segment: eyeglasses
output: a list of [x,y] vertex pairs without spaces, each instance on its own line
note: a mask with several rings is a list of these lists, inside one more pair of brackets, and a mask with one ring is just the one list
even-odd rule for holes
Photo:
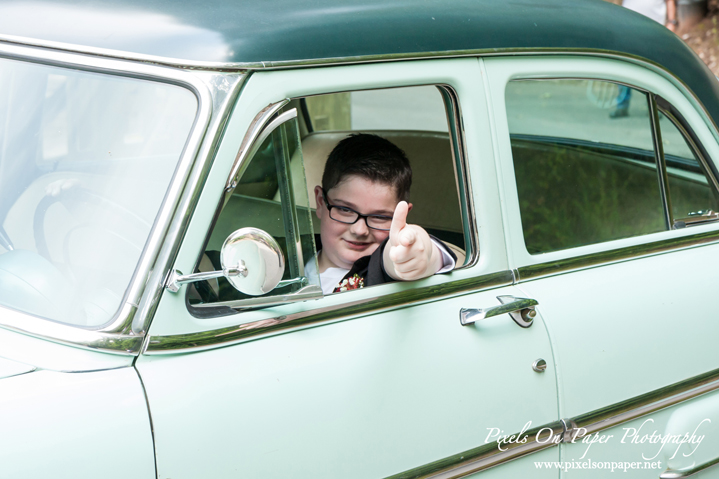
[[392,223],[392,216],[378,215],[364,215],[348,207],[335,205],[330,204],[325,192],[322,188],[323,198],[328,209],[330,218],[338,222],[346,224],[354,224],[363,217],[368,228],[383,231],[389,231]]

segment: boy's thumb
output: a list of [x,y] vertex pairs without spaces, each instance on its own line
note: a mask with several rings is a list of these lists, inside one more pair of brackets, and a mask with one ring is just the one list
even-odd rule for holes
[[401,200],[397,205],[394,212],[390,230],[390,242],[394,245],[399,244],[399,233],[407,224],[406,220],[407,216],[409,210],[407,202]]

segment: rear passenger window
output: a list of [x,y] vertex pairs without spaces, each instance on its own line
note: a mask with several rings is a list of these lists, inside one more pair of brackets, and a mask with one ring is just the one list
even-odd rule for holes
[[670,119],[670,113],[661,111],[659,114],[661,130],[661,135],[666,165],[671,204],[673,223],[676,228],[717,220],[719,213],[719,200],[716,191],[704,166],[688,140],[682,133],[677,119]]
[[[531,254],[554,251],[665,230],[666,224],[656,162],[648,94],[612,82],[568,79],[563,80],[525,80],[509,82],[506,91],[507,113],[525,244]],[[620,111],[618,104],[627,108]]]
[[706,223],[719,220],[719,195],[707,165],[678,113],[662,98],[635,88],[608,81],[572,79],[532,80],[512,80],[506,87],[506,108],[525,245],[530,254],[549,252]]

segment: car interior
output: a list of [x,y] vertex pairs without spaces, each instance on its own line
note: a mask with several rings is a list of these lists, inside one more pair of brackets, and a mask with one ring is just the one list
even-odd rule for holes
[[197,102],[193,94],[186,89],[161,83],[116,77],[2,59],[0,65],[0,122],[3,132],[0,141],[0,304],[48,319],[84,326],[98,326],[110,320],[118,309],[146,243],[195,117]]

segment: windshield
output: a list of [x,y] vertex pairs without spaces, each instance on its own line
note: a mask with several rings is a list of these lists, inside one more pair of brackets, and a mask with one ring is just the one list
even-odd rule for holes
[[85,72],[0,58],[0,305],[49,319],[81,326],[96,326],[108,322],[118,309],[136,267],[192,126],[198,106],[195,95],[183,88],[158,82]]

